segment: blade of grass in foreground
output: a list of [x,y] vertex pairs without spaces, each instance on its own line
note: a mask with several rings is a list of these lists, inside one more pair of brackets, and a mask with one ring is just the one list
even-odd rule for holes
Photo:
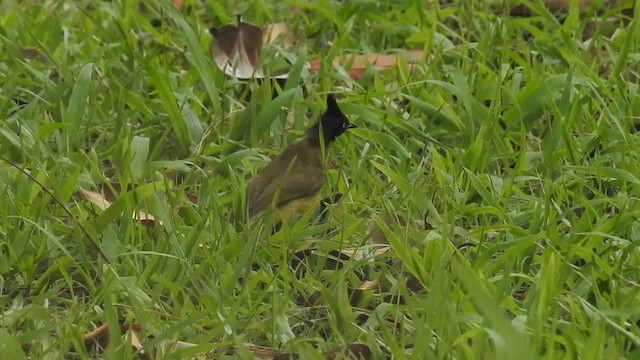
[[159,2],[163,5],[163,9],[169,16],[182,30],[188,51],[191,56],[188,56],[188,60],[192,63],[199,73],[208,95],[212,102],[214,107],[213,112],[214,116],[218,117],[222,114],[221,103],[216,84],[213,68],[213,63],[205,54],[202,49],[195,33],[183,17],[169,1],[165,0]]
[[487,289],[482,286],[482,281],[473,270],[468,265],[458,258],[453,258],[452,267],[456,276],[472,299],[480,313],[488,322],[492,329],[485,329],[495,331],[505,344],[508,355],[507,359],[513,359],[532,360],[537,358],[536,354],[528,342],[525,336],[513,326],[511,322],[504,313],[503,309],[496,305],[495,300],[489,294]]
[[75,85],[70,99],[65,118],[65,121],[72,124],[72,128],[68,131],[67,144],[71,143],[72,147],[76,147],[78,141],[83,137],[78,136],[78,132],[81,127],[81,122],[84,116],[91,84],[91,78],[93,71],[93,64],[86,64],[81,70]]
[[21,345],[15,337],[11,335],[5,330],[0,330],[0,347],[0,354],[2,354],[8,358],[19,360],[22,359],[27,359],[27,358],[22,350]]

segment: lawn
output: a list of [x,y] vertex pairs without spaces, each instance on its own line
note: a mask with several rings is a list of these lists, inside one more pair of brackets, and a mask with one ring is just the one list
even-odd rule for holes
[[[361,0],[339,1],[183,1],[109,1],[3,0],[0,9],[0,359],[182,359],[186,358],[273,359],[640,359],[640,123],[640,8],[637,1],[571,1],[556,12],[539,1],[408,1]],[[320,116],[328,94],[335,94],[343,111],[356,126],[323,151],[327,170],[323,206],[272,234],[272,210],[250,225],[243,220],[244,191],[251,178]],[[245,80],[221,71],[212,58],[210,29],[237,24],[236,15],[259,28],[285,22],[285,35],[263,45],[257,66],[265,76]],[[253,33],[243,22],[240,33]]]

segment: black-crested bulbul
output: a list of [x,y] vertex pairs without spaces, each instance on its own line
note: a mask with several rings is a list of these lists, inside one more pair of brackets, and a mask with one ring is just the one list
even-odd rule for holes
[[266,166],[252,179],[247,188],[246,195],[246,208],[249,221],[253,219],[272,206],[276,208],[276,215],[274,223],[277,227],[279,223],[295,220],[313,207],[319,205],[320,192],[325,182],[325,172],[322,149],[327,147],[348,129],[356,127],[347,118],[340,109],[334,97],[330,94],[327,98],[327,109],[316,123],[307,129],[304,136],[296,140]]

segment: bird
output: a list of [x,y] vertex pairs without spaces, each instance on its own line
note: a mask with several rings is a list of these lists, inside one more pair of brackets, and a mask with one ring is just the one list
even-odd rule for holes
[[326,110],[315,123],[306,130],[304,136],[291,143],[287,148],[274,158],[252,178],[246,189],[246,213],[250,222],[261,215],[272,206],[276,209],[273,232],[277,232],[282,223],[296,220],[310,209],[318,205],[320,198],[320,192],[325,182],[325,169],[322,154],[323,148],[328,148],[337,138],[348,130],[356,127],[344,114],[339,107],[333,95],[327,95]]

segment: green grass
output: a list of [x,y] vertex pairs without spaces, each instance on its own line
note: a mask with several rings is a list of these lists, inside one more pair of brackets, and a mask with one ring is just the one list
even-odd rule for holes
[[[632,22],[623,13],[631,4],[581,15],[574,9],[556,18],[535,1],[522,1],[534,9],[533,17],[510,17],[498,1],[456,1],[449,5],[411,1],[225,1],[189,2],[181,13],[157,1],[46,1],[1,1],[0,6],[0,323],[0,358],[102,358],[188,358],[211,350],[226,351],[229,358],[252,358],[253,345],[300,354],[303,359],[322,358],[320,353],[356,342],[366,343],[375,359],[608,359],[640,357],[640,184],[639,7]],[[342,109],[359,128],[340,138],[328,152],[327,184],[322,195],[344,194],[339,204],[330,206],[328,220],[297,222],[271,237],[267,219],[250,227],[229,219],[241,209],[247,180],[299,134],[322,110],[328,92],[340,93]],[[231,23],[238,12],[257,25],[286,20],[301,41],[284,55],[295,64],[288,83],[237,81],[215,69],[210,59],[208,27]],[[342,54],[383,52],[422,47],[430,59],[409,71],[400,65],[381,75],[373,69],[359,82],[350,81],[344,68],[330,66],[329,59]],[[117,186],[112,206],[103,212],[80,195],[79,190]],[[129,345],[117,329],[120,323],[137,324],[145,355]],[[84,346],[83,335],[105,323],[111,327],[109,344]],[[356,247],[372,252],[383,238],[391,250],[362,259],[340,255],[339,250]],[[582,32],[594,19],[618,19],[613,29],[597,22],[592,40],[582,40]],[[302,67],[302,59],[323,58],[323,70],[312,75]],[[141,210],[154,215],[157,226],[149,228],[132,216]],[[357,290],[366,280],[378,282],[372,290]],[[198,345],[191,348],[175,348],[176,340]],[[27,48],[38,49],[39,56],[23,56]],[[186,200],[189,192],[198,197],[197,205]],[[288,115],[293,129],[284,127]]]

